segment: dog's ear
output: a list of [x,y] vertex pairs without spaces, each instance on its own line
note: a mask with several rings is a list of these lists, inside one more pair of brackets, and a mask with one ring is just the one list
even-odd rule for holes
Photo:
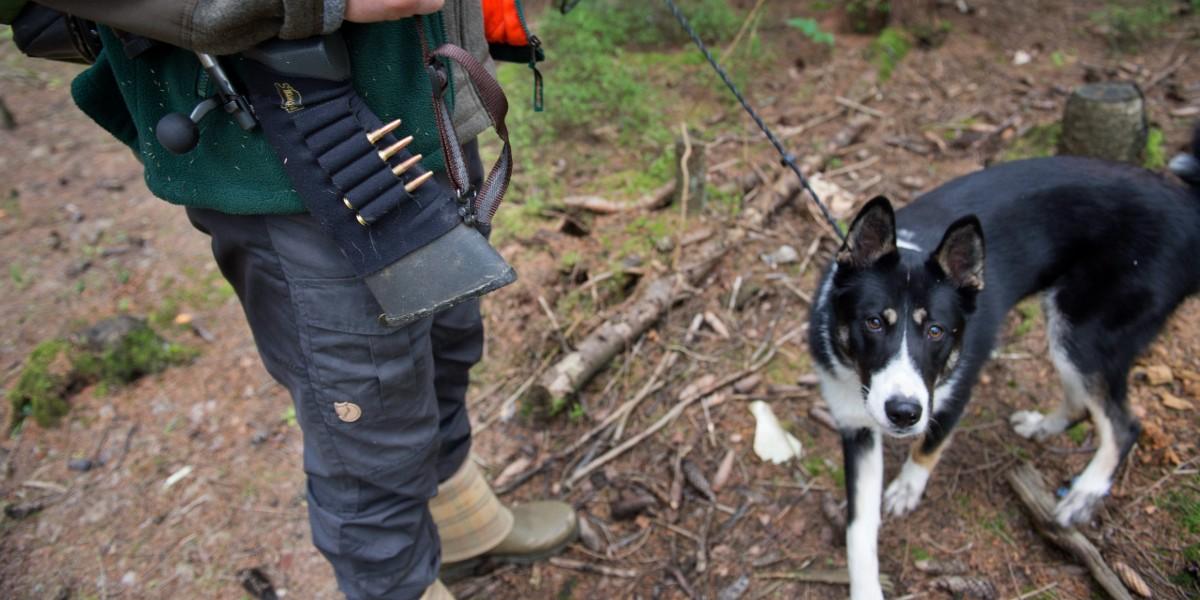
[[984,244],[982,228],[978,219],[972,215],[960,219],[950,226],[932,258],[942,270],[957,287],[980,291],[984,286]]
[[871,265],[884,256],[897,251],[895,220],[894,212],[888,199],[882,196],[877,196],[867,203],[860,211],[852,223],[842,246],[837,255],[837,263],[857,268],[864,268]]

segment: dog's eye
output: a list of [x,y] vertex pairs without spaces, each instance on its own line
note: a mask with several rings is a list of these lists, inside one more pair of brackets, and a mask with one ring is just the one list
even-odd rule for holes
[[868,330],[875,332],[881,331],[883,328],[883,320],[877,316],[868,317],[865,321],[865,324]]
[[945,331],[943,327],[937,324],[929,325],[927,332],[928,337],[933,341],[939,341],[944,337]]

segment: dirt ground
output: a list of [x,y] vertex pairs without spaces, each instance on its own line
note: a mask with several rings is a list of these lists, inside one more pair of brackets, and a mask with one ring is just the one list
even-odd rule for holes
[[[566,345],[572,346],[673,263],[672,251],[653,250],[607,286],[611,246],[653,234],[642,209],[602,216],[572,215],[588,232],[547,217],[529,234],[505,236],[501,248],[522,278],[485,301],[489,341],[470,394],[479,460],[512,502],[553,496],[573,503],[599,537],[591,549],[576,543],[564,555],[590,571],[551,565],[508,567],[454,584],[458,598],[844,598],[845,586],[794,581],[791,574],[844,567],[845,551],[828,506],[842,500],[839,437],[809,415],[822,402],[813,384],[803,329],[817,274],[835,247],[830,233],[799,200],[765,228],[747,227],[743,215],[764,205],[764,186],[781,173],[767,143],[735,106],[688,125],[736,132],[709,138],[710,185],[727,190],[746,185],[741,212],[718,206],[690,219],[662,218],[674,243],[706,233],[725,238],[732,248],[693,294],[626,350],[559,415],[498,418],[506,402]],[[0,356],[0,387],[10,389],[34,345],[114,314],[166,315],[166,337],[200,350],[194,361],[114,390],[84,389],[71,398],[71,412],[56,429],[32,424],[0,439],[0,598],[244,598],[241,570],[260,568],[283,598],[337,598],[331,570],[310,543],[301,466],[301,437],[286,394],[263,369],[236,299],[214,268],[205,237],[191,228],[182,210],[151,197],[141,182],[138,162],[75,109],[67,92],[74,68],[22,59],[9,42],[0,42],[0,96],[16,120],[15,130],[0,129]],[[933,16],[952,25],[944,45],[911,51],[884,82],[865,56],[873,36],[844,33],[835,17],[820,13],[821,25],[838,33],[835,50],[816,60],[797,30],[777,24],[809,3],[772,3],[759,33],[775,51],[776,63],[748,86],[752,98],[802,159],[857,117],[870,121],[862,137],[823,165],[825,176],[861,201],[880,193],[902,204],[937,184],[1000,159],[1026,131],[1059,118],[1069,90],[1093,77],[1135,80],[1145,92],[1150,123],[1162,131],[1168,156],[1184,148],[1200,104],[1199,17],[1179,15],[1137,49],[1113,52],[1090,18],[1103,2],[971,2],[965,15],[951,2],[917,2],[894,18],[914,24]],[[1006,424],[1011,411],[1051,405],[1060,392],[1035,304],[1018,311],[917,511],[903,519],[885,519],[879,542],[881,570],[895,583],[895,596],[949,597],[918,561],[959,561],[968,576],[988,580],[1000,598],[1085,598],[1102,595],[1084,568],[1036,534],[1003,474],[1029,460],[1057,487],[1083,469],[1094,445],[1089,425],[1040,445],[1020,438]],[[1140,574],[1158,599],[1200,596],[1199,518],[1200,302],[1183,305],[1140,363],[1166,379],[1134,376],[1129,395],[1145,431],[1111,495],[1084,531],[1110,563],[1123,562]],[[690,383],[743,370],[770,347],[776,352],[756,384],[724,389],[573,487],[562,484],[574,469],[607,450],[607,444],[556,456],[644,385],[665,352],[681,356],[627,423],[625,439],[643,430],[670,409]],[[802,458],[783,467],[762,463],[752,449],[755,424],[747,406],[763,399],[805,446]],[[687,484],[678,511],[669,507],[675,460],[682,455],[711,481],[728,454],[732,472],[713,504]],[[560,175],[579,193],[597,193],[595,165],[566,164]],[[783,244],[813,258],[773,269],[760,258]],[[643,496],[652,504],[635,518],[614,519],[613,506]],[[886,455],[889,474],[902,462],[907,447],[890,443]],[[683,341],[695,314],[714,315],[691,342]],[[88,471],[69,470],[69,460],[92,459]],[[838,95],[867,105],[865,110],[843,108]],[[743,300],[728,308],[740,276]],[[684,261],[701,245],[680,249]],[[695,93],[718,94],[707,82]],[[16,507],[41,508],[26,517]]]

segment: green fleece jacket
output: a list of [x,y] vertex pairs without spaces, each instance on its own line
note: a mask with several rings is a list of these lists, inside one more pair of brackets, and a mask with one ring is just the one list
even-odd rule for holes
[[[415,19],[365,25],[342,22],[344,0],[114,0],[102,3],[80,0],[47,0],[40,3],[174,45],[156,48],[134,59],[128,58],[112,29],[101,27],[104,49],[96,64],[77,77],[71,88],[78,107],[134,151],[143,163],[146,183],[152,193],[172,203],[212,209],[233,214],[291,214],[306,210],[260,130],[244,131],[224,112],[213,112],[200,123],[200,144],[182,157],[171,154],[157,143],[153,129],[167,112],[186,112],[214,91],[212,83],[192,52],[179,46],[221,53],[237,52],[270,37],[302,38],[341,29],[349,48],[357,91],[382,120],[403,119],[400,133],[415,136],[411,151],[425,155],[425,167],[437,170],[445,168],[432,110],[430,82],[423,67]],[[453,41],[477,54],[486,53],[486,43],[482,38],[482,15],[478,0],[449,0],[446,11],[424,19],[431,44]],[[473,139],[488,123],[473,93],[468,91],[454,111],[456,129],[462,143]],[[237,58],[223,59],[227,69],[236,73]],[[480,39],[462,39],[463,33],[476,31]]]

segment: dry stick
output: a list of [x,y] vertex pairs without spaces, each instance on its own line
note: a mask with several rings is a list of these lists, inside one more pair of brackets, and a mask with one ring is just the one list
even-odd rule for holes
[[1023,463],[1007,472],[1006,476],[1011,486],[1028,511],[1038,532],[1054,544],[1067,551],[1085,564],[1098,584],[1111,597],[1117,600],[1132,600],[1132,597],[1119,578],[1104,560],[1100,553],[1088,538],[1074,528],[1064,529],[1055,522],[1053,515],[1055,503],[1053,497],[1046,488],[1041,474],[1030,463]]
[[548,562],[557,567],[575,570],[583,572],[607,576],[627,578],[633,578],[638,577],[639,573],[637,570],[633,569],[613,567],[591,563],[560,557],[551,557]]
[[838,104],[876,118],[884,118],[886,115],[880,111],[871,108],[851,99],[840,96],[836,96],[834,101]]
[[[624,411],[613,431],[612,441],[616,441],[623,437],[629,418],[638,404],[655,391],[662,388],[665,384],[661,384],[644,395],[640,390],[636,402],[631,401],[630,405],[627,409],[623,407]],[[673,367],[678,360],[681,353],[679,349],[674,349],[660,360],[660,366],[656,368],[655,375],[651,378],[654,380]],[[690,346],[704,320],[702,313],[696,313],[684,337],[684,346]]]
[[[690,137],[685,123],[681,123],[682,140],[684,145],[684,150],[679,160],[679,166],[681,171],[680,190],[681,221],[676,236],[681,242],[684,230],[686,232],[690,182],[688,164],[692,151]],[[672,263],[673,269],[677,270],[682,251],[682,243],[677,243]]]
[[567,340],[563,334],[563,331],[559,322],[544,296],[538,294],[537,301],[549,319],[555,334],[559,341],[564,352],[569,352],[570,350]]
[[[850,583],[849,574],[846,569],[807,569],[798,571],[759,573],[757,577],[765,579],[783,579],[811,583],[818,583],[848,586]],[[889,594],[893,592],[894,587],[889,576],[880,574],[880,583],[883,591]]]
[[1190,54],[1183,54],[1175,59],[1171,64],[1153,78],[1145,85],[1143,93],[1147,93],[1168,77],[1184,65],[1190,58]]
[[680,399],[674,407],[651,426],[600,457],[581,470],[577,471],[567,480],[566,484],[569,488],[592,472],[623,454],[644,440],[674,421],[683,411],[696,401],[761,369],[772,360],[776,351],[772,349],[770,353],[753,366],[726,377],[686,397]]
[[753,22],[757,14],[764,4],[766,0],[757,0],[756,4],[747,15],[735,36],[728,46],[722,53],[718,62],[725,64],[728,58],[736,49],[745,33],[749,29],[749,25]]
[[515,414],[516,403],[520,398],[546,369],[550,363],[558,354],[558,349],[548,354],[536,370],[520,385],[516,391],[512,394],[502,403],[498,413],[473,431],[476,434],[482,432],[498,419],[508,422]]

